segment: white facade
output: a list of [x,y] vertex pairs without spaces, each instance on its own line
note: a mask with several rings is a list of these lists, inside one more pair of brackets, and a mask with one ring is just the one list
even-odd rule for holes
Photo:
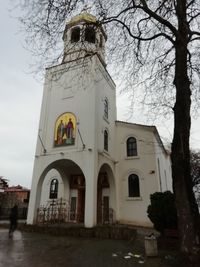
[[[150,200],[150,194],[159,191],[172,190],[170,160],[163,146],[155,127],[134,124],[116,121],[116,104],[115,85],[105,67],[104,56],[104,44],[106,40],[106,35],[102,28],[89,28],[93,35],[86,35],[87,25],[96,22],[95,18],[88,14],[84,13],[72,19],[67,25],[64,34],[64,55],[62,64],[47,69],[46,73],[42,106],[33,175],[27,223],[32,224],[37,223],[39,207],[52,207],[58,199],[62,199],[66,210],[64,221],[83,222],[86,227],[91,227],[99,223],[117,222],[141,225],[151,225],[146,213]],[[133,187],[134,183],[138,187],[137,191]],[[128,149],[131,155],[127,156]]]
[[[150,222],[147,216],[147,208],[150,203],[150,194],[157,192],[169,190],[172,191],[170,164],[169,156],[166,152],[159,138],[156,128],[153,126],[148,126],[116,121],[116,126],[117,134],[116,138],[117,148],[116,180],[118,181],[119,192],[118,190],[119,212],[119,222],[124,223],[138,225],[149,226]],[[129,174],[136,174],[139,179],[140,197],[130,197],[128,189],[129,186],[128,181]],[[137,156],[127,157],[127,138],[134,137],[137,142]],[[158,161],[160,161],[160,171],[162,175],[159,172]],[[162,181],[166,178],[166,184]],[[161,187],[161,182],[163,186]]]

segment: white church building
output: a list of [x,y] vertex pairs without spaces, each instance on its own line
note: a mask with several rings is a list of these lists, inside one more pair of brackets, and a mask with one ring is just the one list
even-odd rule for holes
[[46,72],[38,136],[34,165],[27,223],[34,224],[51,220],[55,221],[60,220],[73,223],[82,223],[87,227],[92,227],[98,224],[111,223],[116,223],[148,226],[152,225],[147,215],[147,208],[150,203],[150,193],[172,190],[170,157],[163,145],[156,127],[125,122],[116,120],[116,90],[114,82],[106,69],[105,58],[105,44],[107,37],[103,27],[96,27],[96,17],[84,12],[71,19],[67,24],[63,35],[64,47],[63,60],[61,64],[47,68]]

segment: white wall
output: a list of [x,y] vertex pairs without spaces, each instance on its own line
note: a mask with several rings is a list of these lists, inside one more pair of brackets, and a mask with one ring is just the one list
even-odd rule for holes
[[[97,134],[97,149],[100,153],[101,152],[103,151],[112,158],[116,157],[115,156],[115,132],[116,110],[116,95],[115,86],[112,80],[109,75],[104,69],[102,65],[99,65],[97,70],[98,76],[97,74],[98,80],[96,80],[96,88],[97,86],[96,95],[96,128],[95,130]],[[104,130],[108,130],[108,151],[104,151],[104,135]],[[104,113],[104,103],[105,97],[108,101],[108,118],[105,118]]]
[[[120,222],[146,226],[150,226],[152,225],[150,221],[147,216],[147,208],[150,203],[150,194],[159,191],[159,184],[157,175],[156,162],[155,140],[154,138],[153,127],[151,127],[133,124],[117,122],[117,135],[116,140],[117,154],[116,175],[116,179],[118,183],[118,191],[119,205],[118,218]],[[137,174],[139,178],[140,186],[140,198],[132,198],[128,197],[128,178],[131,173]],[[137,140],[138,156],[132,157],[126,157],[126,139],[131,136],[135,137]]]

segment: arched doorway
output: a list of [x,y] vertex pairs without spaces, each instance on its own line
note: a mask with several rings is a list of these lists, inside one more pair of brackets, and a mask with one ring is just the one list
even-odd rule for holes
[[100,169],[98,176],[97,187],[97,224],[105,224],[114,223],[115,219],[116,202],[115,195],[115,186],[113,173],[109,165],[108,164],[104,164]]
[[65,222],[82,223],[84,222],[85,206],[85,178],[83,173],[80,167],[74,162],[70,160],[59,160],[52,163],[46,168],[40,178],[41,182],[40,204],[37,221],[40,222],[46,222],[50,221],[52,223],[61,221]]

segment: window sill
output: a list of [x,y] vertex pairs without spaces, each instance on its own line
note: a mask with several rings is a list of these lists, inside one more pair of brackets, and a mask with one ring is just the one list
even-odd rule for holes
[[142,201],[142,197],[126,197],[126,201]]
[[108,151],[104,149],[103,152],[104,153],[109,156],[109,152]]
[[139,159],[141,157],[137,156],[126,156],[125,159],[128,160]]

